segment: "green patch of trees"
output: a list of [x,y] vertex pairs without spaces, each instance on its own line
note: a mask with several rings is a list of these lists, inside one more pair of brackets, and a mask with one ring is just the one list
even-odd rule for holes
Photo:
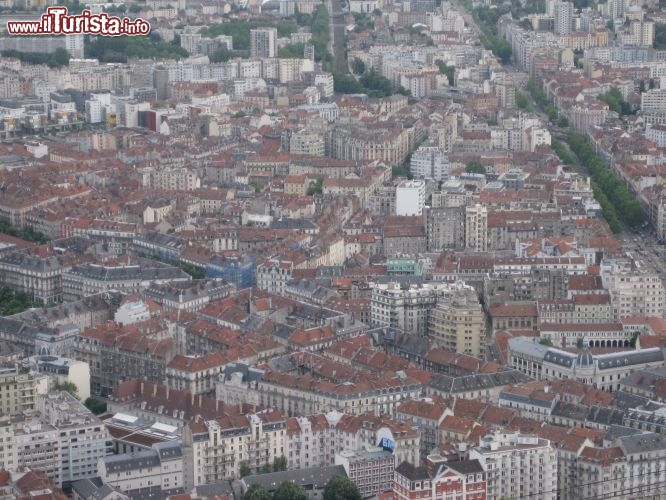
[[101,400],[91,397],[90,397],[85,400],[84,405],[95,415],[99,415],[104,414],[107,410],[107,404],[105,401]]
[[324,489],[323,500],[362,500],[361,494],[357,486],[350,479],[345,476],[337,475],[331,478],[327,483]]
[[209,56],[210,63],[214,63],[225,62],[231,59],[235,56],[234,52],[224,47],[219,47],[221,48],[216,49],[213,54]]
[[308,495],[303,488],[290,481],[283,481],[274,493],[272,499],[273,500],[308,500],[309,496]]
[[29,308],[38,306],[42,304],[32,301],[25,293],[15,291],[7,287],[0,288],[0,316],[8,316],[20,313]]
[[645,214],[640,204],[617,175],[607,168],[601,158],[597,155],[584,136],[571,131],[567,135],[567,141],[571,150],[575,153],[582,164],[587,170],[592,178],[595,197],[601,206],[603,213],[612,231],[618,234],[622,229],[620,220],[631,227],[639,227],[645,221]]
[[479,39],[482,44],[487,50],[491,50],[496,57],[504,64],[508,63],[511,59],[512,51],[510,44],[505,40],[497,36],[481,33]]
[[4,219],[0,219],[0,233],[6,234],[12,236],[31,242],[40,243],[40,244],[45,243],[49,240],[47,237],[41,233],[35,231],[31,228],[19,229],[12,226]]
[[538,106],[543,109],[547,108],[549,104],[549,101],[546,95],[543,91],[533,80],[529,80],[526,87],[532,97]]
[[521,17],[520,12],[513,13],[512,10],[521,10],[520,2],[516,1],[516,4],[510,8],[505,7],[499,8],[491,8],[487,6],[480,6],[473,10],[473,15],[478,23],[481,30],[479,37],[480,42],[487,50],[491,50],[498,59],[503,63],[508,63],[512,54],[512,50],[510,44],[505,40],[497,36],[497,23],[500,17],[508,12],[512,12],[513,17],[517,18]]
[[364,62],[359,58],[355,57],[351,63],[351,69],[354,74],[359,75],[363,74],[366,70],[366,66]]
[[438,58],[435,62],[440,72],[441,73],[446,75],[450,86],[454,86],[455,76],[455,67],[449,66]]
[[234,50],[250,50],[250,30],[258,28],[264,28],[275,27],[279,37],[286,37],[299,30],[297,24],[292,20],[277,21],[269,18],[248,21],[240,19],[233,19],[220,23],[212,24],[203,28],[200,32],[203,37],[208,37],[213,38],[221,35],[232,36]]
[[516,104],[518,108],[527,112],[533,112],[534,110],[526,96],[521,92],[517,89],[515,89],[515,96]]
[[311,183],[306,192],[307,195],[310,196],[317,194],[322,194],[323,190],[323,178],[319,178],[312,182]]
[[97,37],[85,46],[86,57],[99,59],[102,62],[126,62],[130,58],[136,57],[154,59],[180,59],[188,56],[187,51],[175,43],[169,43],[160,41],[149,36],[128,36],[127,35],[112,37]]
[[78,389],[76,385],[72,382],[65,382],[63,383],[56,383],[52,386],[54,391],[64,391],[69,393],[73,396],[78,399]]
[[391,83],[388,79],[378,73],[374,68],[362,74],[358,81],[353,75],[346,73],[338,73],[334,74],[334,88],[336,92],[351,94],[363,93],[367,94],[371,97],[375,97],[379,98],[391,95],[393,91]]
[[468,163],[467,162],[465,169],[466,172],[470,173],[481,174],[485,175],[487,171],[485,166],[479,162],[472,161]]
[[366,89],[366,93],[371,97],[383,97],[391,95],[392,91],[391,83],[388,79],[377,72],[374,68],[360,76],[360,84]]
[[405,167],[399,166],[393,166],[392,169],[392,176],[393,178],[400,177],[404,177],[408,179],[413,179],[413,175],[410,170]]
[[375,29],[375,25],[369,15],[365,13],[353,12],[354,20],[355,24],[354,31],[358,33],[365,31],[371,31]]
[[281,47],[278,51],[278,58],[302,58],[304,55],[304,51],[305,43],[291,43]]
[[22,52],[14,50],[6,50],[1,52],[2,56],[16,58],[25,63],[37,65],[46,65],[51,68],[55,68],[69,65],[70,57],[69,53],[63,48],[57,48],[54,53],[50,53]]
[[606,102],[611,110],[617,113],[621,116],[631,114],[632,110],[631,105],[625,101],[620,91],[616,88],[612,88],[609,92],[599,95],[598,98],[603,101]]
[[252,484],[248,489],[244,495],[242,500],[271,500],[271,496],[261,485],[257,484]]
[[331,59],[331,56],[328,51],[328,44],[330,40],[330,24],[329,13],[324,5],[319,5],[313,16],[311,27],[312,36],[311,41],[315,50],[315,60],[320,61],[326,61]]
[[553,345],[552,341],[550,339],[546,338],[543,338],[539,340],[539,344],[549,347],[552,347]]
[[551,147],[555,152],[564,165],[572,165],[576,162],[569,153],[564,145],[555,139],[551,139]]

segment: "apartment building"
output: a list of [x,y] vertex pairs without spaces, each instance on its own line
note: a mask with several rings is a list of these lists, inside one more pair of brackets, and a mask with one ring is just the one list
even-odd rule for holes
[[400,216],[421,216],[425,205],[425,182],[422,180],[406,180],[399,183],[396,188],[396,211],[395,215]]
[[39,396],[35,410],[13,418],[8,417],[0,422],[0,433],[10,445],[0,447],[0,462],[6,466],[13,464],[15,468],[23,465],[44,471],[49,478],[60,485],[78,480],[97,476],[97,460],[111,452],[111,441],[106,429],[100,420],[96,417],[79,401],[67,392],[59,392]]
[[482,356],[485,351],[486,323],[486,318],[474,288],[461,282],[456,282],[447,289],[439,291],[439,295],[436,306],[430,310],[430,314],[428,326],[428,336],[438,345],[449,351],[464,353],[477,357]]
[[142,290],[142,295],[151,299],[161,305],[164,310],[177,310],[193,312],[204,308],[207,304],[216,300],[225,298],[231,295],[235,290],[235,285],[228,283],[222,279],[204,279],[193,281],[171,282],[163,284],[154,283],[150,286]]
[[372,289],[371,302],[371,326],[388,326],[400,329],[413,334],[426,335],[428,331],[430,312],[437,302],[436,285],[425,284],[420,287],[413,286],[406,289],[402,288],[399,283],[394,282],[386,284],[375,284]]
[[112,393],[115,387],[122,382],[135,379],[147,380],[161,384],[165,379],[167,365],[176,354],[177,346],[173,338],[158,338],[158,332],[167,330],[158,325],[145,326],[145,334],[135,327],[121,327],[117,323],[110,322],[84,331],[76,338],[75,357],[89,364],[90,370],[91,393],[105,397]]
[[465,247],[474,251],[483,252],[488,250],[488,215],[487,208],[479,204],[472,206],[467,206],[465,210]]
[[44,376],[36,375],[27,371],[22,370],[17,366],[12,367],[4,367],[0,368],[0,415],[10,416],[22,413],[22,412],[35,409],[36,401],[38,393],[44,393],[48,391],[48,379]]
[[273,260],[269,260],[258,265],[256,269],[256,278],[257,288],[276,294],[283,295],[287,282],[291,281],[294,268],[294,262]]
[[215,394],[215,386],[224,368],[229,362],[228,358],[220,351],[214,351],[201,356],[193,356],[177,355],[173,357],[166,367],[166,385],[174,389],[180,390],[184,390],[192,394]]
[[407,462],[401,463],[395,471],[393,490],[396,500],[437,500],[443,498],[461,500],[486,500],[486,498],[500,498],[487,496],[487,474],[479,460],[457,460],[435,465],[438,465],[432,469],[424,466],[417,467]]
[[549,323],[557,324],[562,323],[580,324],[613,323],[613,313],[611,301],[611,296],[608,294],[576,294],[571,299],[549,300],[541,300],[537,301],[537,305],[540,324]]
[[487,475],[487,497],[492,499],[536,497],[547,500],[553,500],[557,498],[557,463],[556,452],[549,440],[532,435],[524,435],[517,432],[506,432],[498,431],[481,439],[479,446],[469,450],[469,460],[477,460]]
[[62,301],[62,274],[70,269],[77,260],[71,255],[55,255],[51,253],[45,256],[23,252],[15,252],[0,257],[0,284],[27,295],[32,300],[41,302],[46,305],[51,305]]
[[276,408],[288,415],[303,415],[336,410],[355,415],[359,415],[370,412],[376,415],[395,415],[395,410],[402,400],[420,397],[422,390],[421,382],[407,376],[386,373],[366,378],[357,382],[348,382],[336,385],[323,380],[317,380],[310,376],[275,372],[268,370],[255,380],[244,380],[242,374],[229,373],[217,383],[216,398],[225,401],[236,401],[239,394],[243,394],[243,400],[260,406]]
[[286,420],[279,411],[265,410],[247,415],[225,414],[215,419],[203,421],[195,420],[186,425],[183,431],[183,452],[185,457],[184,484],[186,489],[203,484],[223,481],[240,477],[241,465],[248,466],[253,472],[267,466],[271,468],[276,459],[284,457],[287,450]]
[[602,259],[600,272],[604,288],[608,289],[612,301],[614,320],[617,321],[630,316],[654,316],[663,317],[666,310],[666,292],[660,276],[646,264],[632,258]]
[[255,58],[272,58],[277,57],[277,28],[258,28],[250,30],[250,57]]
[[417,400],[407,400],[397,407],[396,412],[396,418],[399,420],[411,421],[411,423],[421,431],[421,455],[426,456],[441,443],[439,427],[443,420],[448,416],[453,415],[453,412],[444,403],[436,402],[429,398],[425,398]]
[[450,163],[445,151],[441,148],[436,146],[421,146],[413,153],[410,162],[410,170],[414,177],[418,178],[431,179],[438,181],[446,180],[449,176],[450,168]]
[[151,449],[137,452],[105,456],[98,459],[97,467],[99,476],[103,483],[119,490],[133,498],[137,496],[158,496],[181,493],[183,484],[183,457],[181,445],[176,442],[161,442],[153,445]]
[[368,446],[362,450],[346,450],[335,455],[335,465],[342,465],[349,479],[358,487],[362,497],[367,498],[392,489],[395,464],[395,457],[392,451],[386,450],[381,447],[372,447]]
[[130,293],[138,292],[148,287],[151,283],[162,284],[178,281],[190,281],[192,277],[177,267],[142,259],[139,263],[131,265],[101,265],[95,264],[77,265],[62,274],[62,295],[64,301],[73,301],[78,300],[86,296],[104,292],[108,290],[115,290]]

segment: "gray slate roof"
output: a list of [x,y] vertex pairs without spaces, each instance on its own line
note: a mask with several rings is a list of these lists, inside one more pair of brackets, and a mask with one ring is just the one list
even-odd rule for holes
[[248,487],[254,484],[259,484],[270,493],[276,490],[283,481],[290,481],[302,487],[309,487],[305,489],[323,489],[327,482],[334,476],[338,475],[347,476],[344,468],[341,464],[336,466],[332,466],[308,468],[297,470],[285,471],[256,475],[246,476],[243,480]]

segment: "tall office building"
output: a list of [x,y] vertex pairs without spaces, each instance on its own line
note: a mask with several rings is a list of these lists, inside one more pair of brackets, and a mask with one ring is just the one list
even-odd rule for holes
[[259,28],[251,30],[251,38],[250,55],[254,58],[273,58],[277,56],[277,28]]
[[488,247],[487,236],[488,215],[486,207],[477,203],[476,205],[466,207],[465,230],[465,246],[469,249],[480,252],[487,251]]
[[565,36],[570,34],[572,30],[573,20],[573,4],[570,2],[557,2],[554,6],[554,24],[555,34],[559,36]]

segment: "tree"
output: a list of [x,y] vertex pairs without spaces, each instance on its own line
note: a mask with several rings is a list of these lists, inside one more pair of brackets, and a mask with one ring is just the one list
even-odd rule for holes
[[322,194],[323,190],[323,178],[319,178],[312,182],[311,182],[306,192],[306,195],[311,196],[315,195],[316,194]]
[[337,475],[331,478],[327,483],[324,489],[323,500],[362,500],[362,497],[358,488],[352,481],[345,476]]
[[552,347],[553,345],[552,341],[550,339],[546,338],[543,338],[539,340],[539,344],[549,347]]
[[272,500],[308,500],[309,498],[307,493],[301,487],[290,481],[283,481],[274,493]]
[[450,86],[453,86],[455,81],[455,67],[449,66],[440,59],[436,59],[435,64],[437,65],[440,72],[441,73],[446,75]]
[[632,336],[629,342],[629,346],[632,348],[636,348],[636,344],[639,336],[640,336],[640,332],[639,331],[635,331]]
[[234,54],[233,52],[229,50],[225,47],[221,47],[216,49],[213,54],[209,58],[211,63],[225,62],[233,58]]
[[486,167],[480,163],[473,161],[472,161],[466,164],[465,171],[469,173],[486,174]]
[[64,391],[69,393],[78,399],[78,388],[74,383],[70,382],[65,382],[61,384],[59,383],[54,384],[53,389],[55,391]]
[[583,349],[584,345],[584,339],[582,338],[578,338],[576,342],[578,350],[579,349]]
[[247,461],[244,461],[240,462],[240,477],[242,478],[251,474],[253,472],[252,471]]
[[515,89],[515,96],[516,104],[519,109],[529,112],[534,111],[526,96],[521,92],[517,89]]
[[366,68],[365,64],[360,58],[356,57],[352,60],[351,66],[352,72],[357,75],[361,75],[361,74],[365,73]]
[[257,484],[252,484],[248,489],[244,495],[242,500],[271,500],[271,496],[261,485]]
[[413,177],[411,171],[404,167],[394,166],[392,168],[392,176],[393,178],[400,177],[405,177],[408,179],[412,179]]
[[302,58],[304,55],[304,51],[305,43],[291,43],[285,45],[278,50],[278,58]]
[[662,50],[666,49],[666,23],[655,23],[654,30],[654,36],[653,47],[657,50]]
[[107,409],[107,405],[106,402],[90,397],[85,400],[84,404],[93,414],[98,415],[105,413]]
[[565,117],[563,116],[559,118],[557,122],[557,126],[561,128],[565,128],[568,127],[568,119]]

